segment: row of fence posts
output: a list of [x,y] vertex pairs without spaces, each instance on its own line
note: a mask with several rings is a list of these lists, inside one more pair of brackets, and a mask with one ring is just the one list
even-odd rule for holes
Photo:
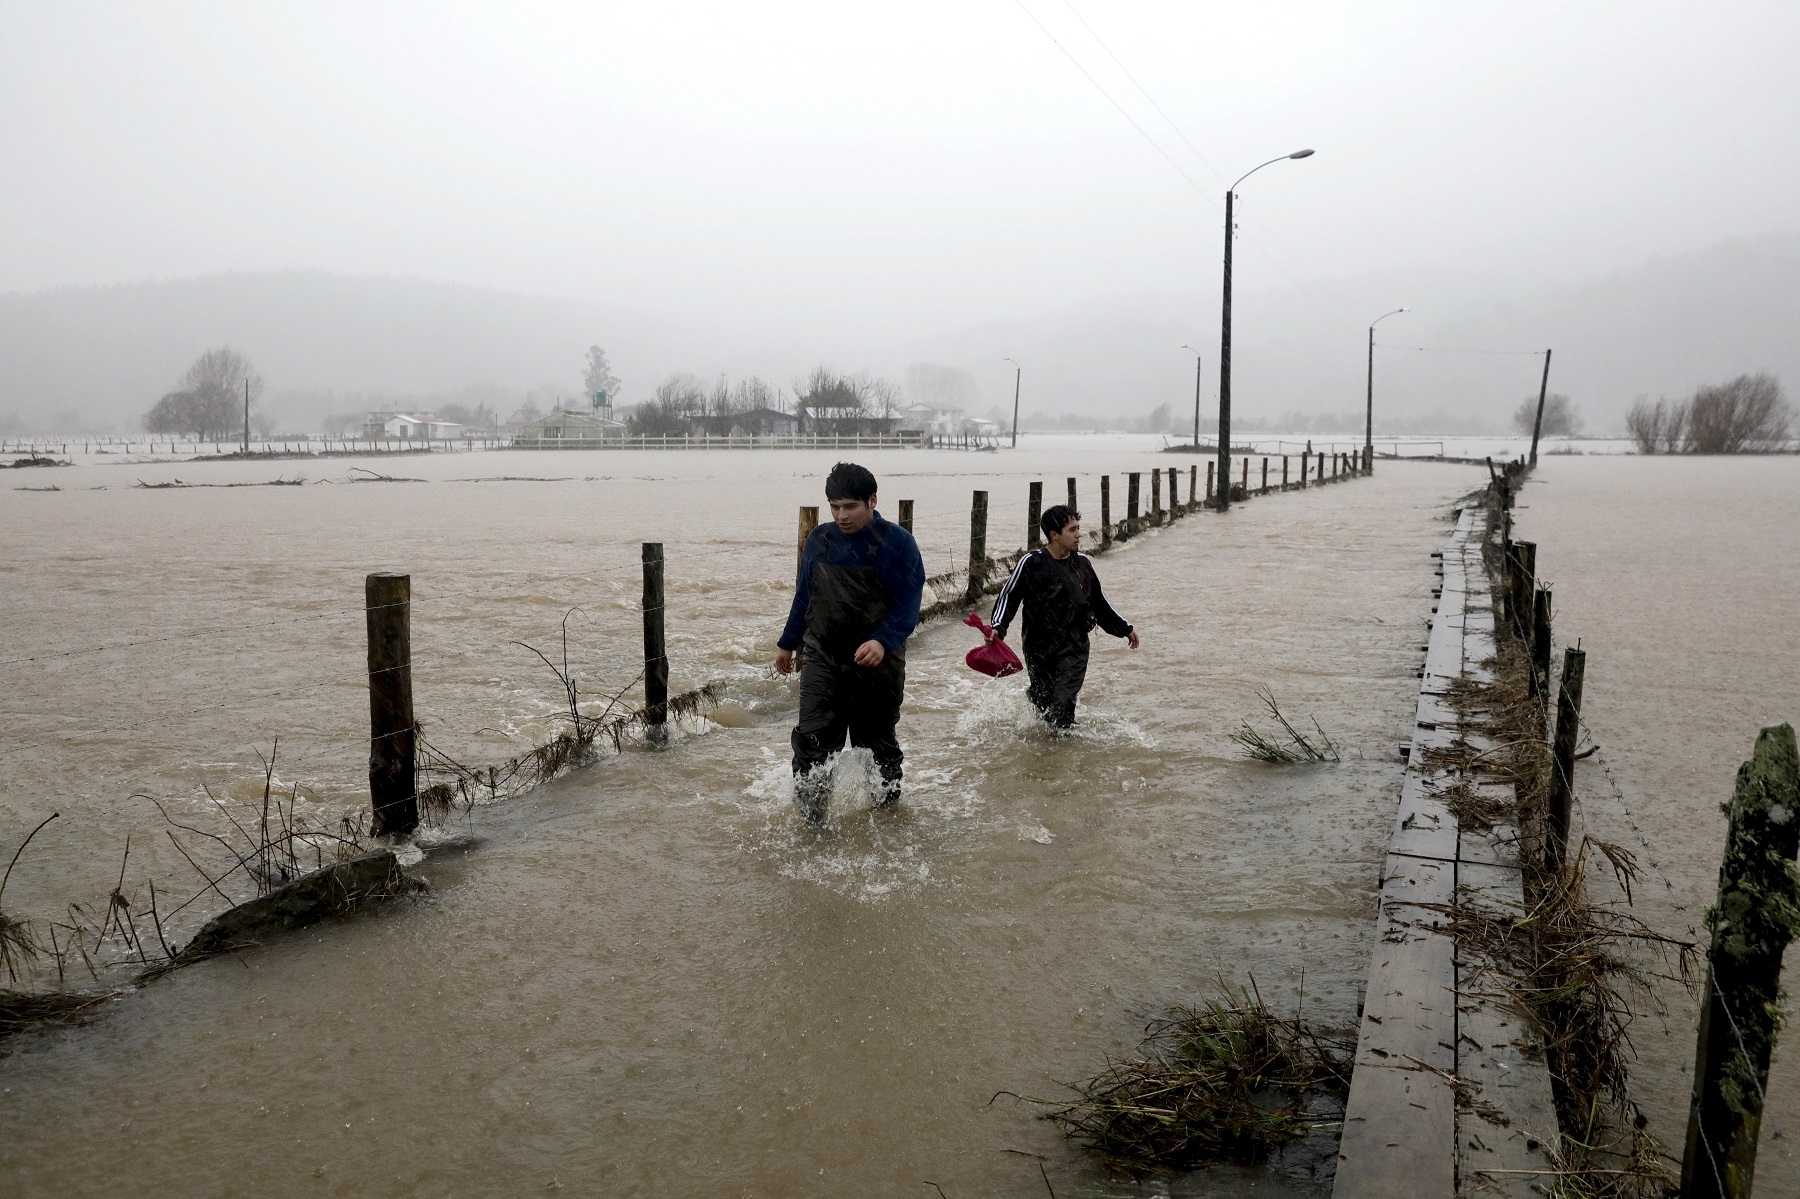
[[[1780,975],[1786,946],[1800,928],[1800,754],[1792,726],[1786,723],[1761,729],[1750,759],[1741,766],[1727,811],[1728,827],[1715,905],[1708,913],[1709,944],[1680,1191],[1681,1199],[1750,1199],[1770,1064],[1781,1017]],[[1493,484],[1500,497],[1504,575],[1502,594],[1503,623],[1528,651],[1531,696],[1549,707],[1552,591],[1538,580],[1535,543],[1509,537],[1512,501],[1527,469],[1521,459],[1494,472]],[[1579,645],[1565,648],[1551,734],[1551,773],[1543,848],[1543,863],[1551,876],[1565,865],[1569,840],[1586,655]]]

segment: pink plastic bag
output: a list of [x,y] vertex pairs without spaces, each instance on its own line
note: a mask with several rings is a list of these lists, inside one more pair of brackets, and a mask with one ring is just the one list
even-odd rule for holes
[[[1023,665],[1013,650],[1002,641],[996,641],[978,646],[968,652],[965,660],[970,669],[999,679],[1023,671]],[[963,623],[982,632],[984,637],[993,630],[979,614],[971,612],[965,619]]]

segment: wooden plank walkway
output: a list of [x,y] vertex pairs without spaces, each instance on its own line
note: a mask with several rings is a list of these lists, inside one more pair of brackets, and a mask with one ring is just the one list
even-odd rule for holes
[[[1508,996],[1506,975],[1495,964],[1456,944],[1446,930],[1450,908],[1463,902],[1522,907],[1517,830],[1506,825],[1484,832],[1462,829],[1440,796],[1462,774],[1430,762],[1429,748],[1448,749],[1462,739],[1481,747],[1479,735],[1464,729],[1446,694],[1454,679],[1489,680],[1495,648],[1491,587],[1481,551],[1487,530],[1485,509],[1464,508],[1441,558],[1442,583],[1422,671],[1412,745],[1378,895],[1377,927],[1333,1194],[1335,1199],[1446,1199],[1456,1196],[1534,1197],[1543,1194],[1557,1132],[1549,1077],[1540,1040]],[[1466,780],[1478,788],[1502,786],[1475,776]]]

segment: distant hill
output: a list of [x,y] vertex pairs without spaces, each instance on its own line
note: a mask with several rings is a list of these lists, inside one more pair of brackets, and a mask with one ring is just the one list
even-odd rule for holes
[[[667,318],[573,301],[415,279],[271,271],[0,296],[0,424],[77,431],[78,424],[130,428],[203,349],[226,343],[250,355],[269,384],[269,408],[285,429],[310,428],[323,416],[383,396],[449,396],[475,388],[497,397],[547,385],[577,392],[586,346],[604,344],[632,403],[672,371],[758,373],[783,386],[817,361],[900,377],[908,363],[924,359],[969,369],[979,381],[975,410],[1011,407],[1013,372],[1003,356],[1024,361],[1023,411],[1134,417],[1163,404],[1191,419],[1195,374],[1184,341],[1205,356],[1204,407],[1215,405],[1218,295],[1213,281],[1197,279],[1192,293],[1117,297],[912,336],[889,334],[874,320],[845,338],[783,327],[778,305],[736,321]],[[1685,393],[1700,383],[1760,369],[1775,372],[1800,402],[1800,235],[1770,235],[1658,260],[1603,278],[1559,286],[1469,277],[1447,265],[1431,273],[1336,281],[1318,288],[1271,287],[1272,267],[1246,254],[1237,306],[1234,389],[1241,419],[1269,419],[1288,411],[1348,415],[1363,407],[1366,319],[1403,303],[1416,310],[1382,325],[1377,361],[1377,418],[1442,419],[1446,428],[1501,428],[1521,397],[1535,392],[1541,358],[1419,351],[1556,349],[1550,386],[1573,397],[1594,433],[1617,429],[1633,397]]]

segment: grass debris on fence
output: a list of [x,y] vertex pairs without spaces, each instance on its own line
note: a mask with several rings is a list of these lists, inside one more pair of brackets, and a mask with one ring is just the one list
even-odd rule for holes
[[1281,727],[1287,739],[1283,741],[1278,733],[1274,739],[1266,737],[1246,720],[1239,729],[1229,734],[1230,739],[1243,747],[1244,756],[1254,760],[1278,764],[1309,762],[1339,762],[1340,758],[1336,746],[1313,718],[1317,741],[1297,730],[1280,709],[1272,691],[1259,687],[1258,694],[1269,713]]
[[1044,1115],[1110,1170],[1133,1177],[1220,1162],[1248,1164],[1318,1128],[1335,1127],[1336,1117],[1315,1111],[1321,1098],[1339,1105],[1348,1093],[1352,1040],[1325,1035],[1294,1019],[1285,1019],[1272,1013],[1253,989],[1193,1007],[1181,1007],[1149,1025],[1137,1056],[1109,1061],[1102,1073],[1070,1086],[1080,1098]]

